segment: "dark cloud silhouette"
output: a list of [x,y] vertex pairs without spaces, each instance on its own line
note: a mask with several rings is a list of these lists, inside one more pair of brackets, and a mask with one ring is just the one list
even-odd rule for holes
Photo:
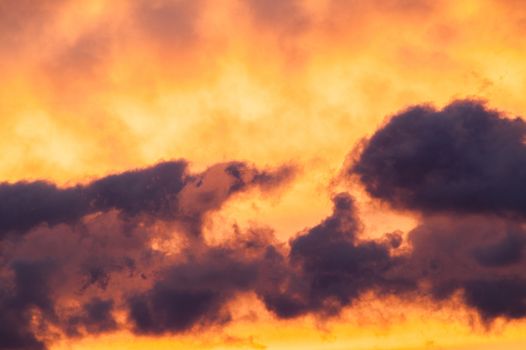
[[509,234],[494,244],[485,247],[479,248],[474,251],[474,256],[478,263],[487,267],[495,267],[508,266],[520,262],[522,259],[522,252],[525,245],[525,235],[520,235]]
[[522,252],[526,235],[526,230],[520,223],[497,217],[475,216],[439,216],[437,217],[428,217],[418,226],[409,233],[408,238],[413,250],[411,256],[419,261],[414,264],[430,268],[429,272],[436,275],[443,272],[450,276],[455,273],[473,276],[475,272],[493,268],[497,271],[501,270],[508,271],[522,262],[523,258]]
[[[113,316],[115,312],[126,312],[132,330],[138,334],[170,334],[193,331],[202,327],[223,325],[232,320],[228,304],[241,293],[255,293],[270,311],[280,318],[291,318],[310,313],[323,317],[335,316],[366,292],[409,298],[417,294],[439,302],[447,300],[459,292],[467,306],[477,311],[485,322],[489,322],[498,317],[512,319],[525,317],[524,261],[522,251],[525,233],[522,223],[498,216],[457,216],[447,215],[428,217],[407,236],[411,250],[401,248],[402,238],[398,232],[390,233],[377,240],[366,240],[360,237],[363,229],[358,219],[354,201],[350,195],[342,193],[335,196],[333,213],[319,224],[300,233],[289,242],[289,250],[279,246],[269,232],[255,230],[249,235],[236,234],[233,239],[217,245],[209,245],[200,240],[189,240],[180,252],[170,257],[152,248],[140,225],[129,228],[118,213],[100,215],[86,223],[83,229],[62,225],[55,228],[42,228],[29,232],[23,241],[13,241],[15,248],[1,254],[12,263],[2,268],[0,283],[8,286],[0,298],[0,333],[10,334],[5,341],[13,349],[45,349],[35,331],[30,316],[38,312],[42,330],[51,324],[71,337],[110,332],[122,328]],[[218,187],[206,179],[209,175],[220,182],[232,176],[216,177],[232,164],[211,167],[202,178],[194,177],[196,188]],[[62,297],[78,299],[79,306],[66,310],[59,304]],[[259,172],[243,166],[238,178],[254,179],[252,172]],[[232,180],[223,183],[223,193],[231,193]]]
[[173,216],[176,211],[175,204],[175,199],[177,195],[183,188],[186,182],[190,180],[186,171],[186,162],[182,161],[161,163],[153,167],[137,171],[131,171],[116,175],[111,175],[93,182],[85,188],[86,195],[90,200],[90,205],[98,211],[104,211],[115,209],[132,216],[142,213],[163,217]]
[[33,182],[20,182],[12,184],[4,183],[0,185],[0,231],[2,235],[14,231],[23,232],[43,223],[53,226],[62,223],[75,223],[87,214],[114,209],[119,211],[126,215],[133,216],[141,213],[164,217],[169,216],[175,204],[174,199],[189,179],[186,173],[186,161],[173,161],[159,164],[150,168],[126,172],[116,175],[112,175],[95,181],[85,186],[78,186],[62,189],[51,183],[41,181]]
[[0,232],[2,232],[2,236],[11,231],[25,231],[43,222],[52,225],[64,222],[74,222],[88,212],[89,206],[83,195],[81,187],[61,190],[54,185],[43,181],[29,183],[23,182],[11,184],[4,183],[0,185]]
[[291,166],[282,166],[281,168],[270,171],[266,170],[259,170],[250,168],[247,164],[240,162],[232,162],[227,165],[224,171],[235,179],[235,181],[230,187],[229,193],[232,193],[244,190],[248,187],[253,186],[258,186],[264,190],[270,190],[288,182],[294,174],[295,168]]
[[189,256],[188,260],[174,265],[165,270],[150,290],[144,293],[131,296],[128,300],[130,312],[130,319],[138,333],[157,334],[168,332],[174,333],[188,330],[197,325],[207,325],[226,322],[231,318],[224,306],[236,293],[253,287],[258,277],[259,261],[247,257],[240,251],[221,247],[212,248],[205,252],[204,256],[196,257]]
[[387,202],[397,208],[405,208],[427,213],[438,212],[508,214],[526,215],[526,192],[523,185],[526,179],[526,147],[524,140],[526,133],[526,123],[519,118],[507,119],[501,113],[488,109],[478,102],[466,100],[453,102],[440,111],[428,106],[413,107],[392,117],[387,124],[375,133],[367,142],[359,158],[349,171],[357,174],[369,193],[373,196]]
[[397,208],[414,210],[423,214],[423,222],[408,235],[412,251],[404,256],[404,266],[397,271],[416,282],[426,282],[430,289],[418,291],[436,300],[445,300],[459,291],[466,305],[476,310],[484,321],[489,322],[498,317],[512,319],[526,317],[525,305],[526,295],[524,272],[526,265],[523,253],[526,237],[523,221],[526,210],[526,194],[523,184],[526,179],[526,123],[520,118],[510,119],[498,111],[490,110],[478,101],[463,100],[453,102],[441,110],[426,106],[412,107],[394,116],[367,141],[359,157],[348,171],[358,176],[369,194]]
[[[446,300],[456,292],[460,292],[466,304],[475,309],[487,323],[497,317],[518,318],[526,316],[523,305],[526,295],[523,283],[526,264],[523,254],[526,231],[522,223],[499,217],[477,216],[441,216],[427,218],[417,227],[409,233],[409,242],[412,247],[411,252],[405,255],[403,266],[398,272],[414,280],[430,286],[429,290],[423,289],[419,291],[437,300]],[[501,288],[506,289],[499,292]]]
[[144,274],[151,275],[153,271],[161,266],[162,255],[150,248],[150,235],[138,226],[131,228],[120,220],[116,213],[97,216],[89,221],[82,228],[62,225],[51,228],[42,227],[27,233],[22,239],[4,240],[0,246],[0,284],[2,288],[0,295],[0,334],[10,334],[10,337],[0,337],[0,348],[19,349],[44,349],[51,329],[72,337],[109,332],[120,328],[113,315],[121,294],[129,290],[140,288],[144,282]]
[[517,277],[489,278],[473,278],[466,280],[457,280],[442,284],[434,285],[431,294],[435,300],[442,301],[451,297],[455,292],[460,291],[464,302],[467,306],[477,311],[480,316],[482,321],[489,325],[497,318],[503,318],[507,320],[520,319],[526,317],[526,305],[525,301],[526,293],[526,280]]
[[172,161],[158,164],[152,167],[108,176],[92,182],[84,186],[80,185],[68,188],[59,188],[54,184],[42,181],[31,182],[5,183],[0,184],[0,238],[11,232],[25,232],[41,223],[52,226],[62,223],[74,224],[87,214],[116,210],[126,217],[135,217],[141,215],[146,215],[165,220],[180,220],[189,222],[194,228],[194,232],[198,232],[204,216],[210,210],[216,209],[235,192],[258,186],[264,189],[269,189],[289,179],[292,172],[290,167],[268,171],[260,171],[243,163],[235,162],[215,165],[201,174],[193,175],[188,173],[186,161]]
[[526,280],[522,279],[501,279],[499,280],[474,280],[466,282],[463,286],[464,292],[464,297],[467,304],[479,310],[484,319],[489,320],[502,316],[511,319],[516,319],[526,317],[526,304],[525,300],[526,294]]
[[360,241],[357,236],[360,232],[360,225],[356,217],[353,199],[347,194],[343,193],[334,197],[334,213],[317,226],[298,236],[290,242],[290,275],[286,277],[283,287],[263,295],[264,300],[269,308],[281,317],[293,317],[309,312],[313,312],[325,315],[337,314],[343,307],[349,305],[365,291],[374,290],[380,293],[409,290],[413,287],[411,281],[400,278],[389,278],[389,272],[399,264],[399,260],[390,256],[390,249],[394,247],[386,241]]
[[[129,327],[137,334],[174,334],[227,323],[232,320],[229,303],[242,293],[253,293],[280,319],[309,314],[324,318],[337,315],[367,292],[408,299],[417,295],[439,303],[457,295],[488,324],[497,318],[518,319],[526,317],[526,261],[524,253],[526,238],[520,193],[523,121],[509,119],[473,101],[460,101],[438,111],[428,107],[415,107],[393,118],[366,143],[363,152],[350,171],[358,175],[370,193],[398,208],[411,209],[422,213],[420,224],[409,232],[405,243],[401,233],[396,231],[377,239],[365,239],[353,198],[347,192],[333,196],[333,213],[318,224],[299,233],[284,248],[268,231],[255,229],[249,234],[236,233],[233,239],[212,245],[199,236],[206,214],[220,208],[232,195],[256,188],[265,193],[286,183],[295,172],[290,166],[263,171],[241,162],[219,163],[197,174],[189,173],[185,161],[165,162],[152,167],[108,176],[87,184],[62,189],[45,182],[0,184],[0,231],[3,237],[0,247],[0,347],[11,349],[46,349],[40,334],[52,327],[71,337],[110,332],[124,327],[113,317],[117,313],[126,313]],[[65,308],[60,301],[72,298],[78,303]]]
[[[198,234],[206,214],[217,209],[236,193],[258,188],[263,194],[278,187],[291,177],[293,170],[289,166],[272,170],[260,170],[241,162],[216,164],[199,174],[189,174],[185,161],[174,161],[105,177],[85,185],[63,188],[42,181],[0,184],[0,232],[3,239],[0,244],[0,349],[46,349],[46,333],[51,327],[71,337],[110,332],[122,327],[113,316],[115,311],[130,309],[138,333],[154,333],[183,331],[197,324],[208,324],[228,320],[223,305],[238,291],[250,288],[253,279],[259,276],[252,271],[261,267],[245,255],[262,244],[254,238],[246,248],[208,247]],[[178,236],[181,250],[189,252],[182,263],[183,253],[171,255],[152,246],[152,242],[168,242]],[[144,326],[144,319],[139,318],[141,305],[145,305],[156,324],[152,327]],[[76,300],[78,305],[64,307],[63,300]]]
[[0,298],[0,348],[5,349],[26,349],[30,350],[37,349],[45,349],[44,343],[37,338],[31,326],[32,322],[31,309],[38,308],[44,317],[51,318],[55,317],[50,288],[47,281],[51,267],[49,262],[40,263],[36,263],[32,261],[16,261],[11,264],[12,272],[14,276],[12,281],[9,283],[3,280],[0,283],[1,287]]
[[84,329],[87,333],[96,334],[113,331],[113,330],[117,329],[117,323],[113,317],[112,312],[114,308],[114,303],[112,299],[105,300],[95,297],[93,299],[83,305],[83,306],[79,313],[69,318],[65,326],[67,334],[71,336],[77,336],[82,334],[80,329]]

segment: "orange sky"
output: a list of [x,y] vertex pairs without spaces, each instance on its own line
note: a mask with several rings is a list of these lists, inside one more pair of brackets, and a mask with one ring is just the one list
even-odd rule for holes
[[[512,116],[526,114],[526,104],[523,94],[526,89],[526,7],[522,1],[297,0],[112,0],[0,0],[0,115],[2,119],[0,177],[4,181],[47,179],[64,186],[87,182],[106,175],[182,158],[187,159],[193,172],[230,160],[245,161],[262,168],[291,164],[299,170],[290,184],[266,195],[254,189],[235,196],[207,218],[204,235],[210,243],[227,239],[234,223],[243,231],[256,227],[270,227],[280,242],[286,242],[300,231],[316,224],[331,213],[331,196],[339,190],[348,188],[357,197],[360,217],[368,238],[397,230],[409,231],[419,219],[408,213],[395,212],[369,198],[359,184],[338,181],[347,158],[360,140],[371,135],[389,116],[412,104],[430,103],[440,108],[455,98],[476,98]],[[214,327],[171,336],[141,337],[125,332],[54,341],[50,349],[287,349],[445,349],[449,350],[522,349],[526,345],[525,322],[501,322],[489,330],[477,323],[475,313],[453,303],[437,307],[424,300],[411,303],[365,297],[338,317],[322,321],[310,316],[278,321],[253,295],[242,295],[229,306],[235,319],[225,327]]]

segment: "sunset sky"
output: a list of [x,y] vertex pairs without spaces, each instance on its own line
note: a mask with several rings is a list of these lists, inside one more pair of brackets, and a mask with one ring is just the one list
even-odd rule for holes
[[339,350],[517,350],[526,348],[526,123],[526,2],[517,0],[0,0],[0,350],[198,349]]

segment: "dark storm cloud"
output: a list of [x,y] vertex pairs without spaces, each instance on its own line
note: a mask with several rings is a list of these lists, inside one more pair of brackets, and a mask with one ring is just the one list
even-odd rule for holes
[[128,301],[130,319],[134,325],[135,331],[142,334],[159,334],[167,332],[174,333],[186,331],[197,325],[221,324],[230,320],[229,312],[224,308],[226,302],[232,299],[236,293],[253,288],[257,279],[261,261],[245,257],[241,251],[221,247],[208,249],[201,257],[189,257],[187,261],[172,266],[165,270],[150,290],[144,293],[131,296]]
[[[213,165],[201,173],[188,174],[186,161],[175,161],[105,177],[83,186],[61,188],[46,182],[5,184],[0,185],[0,220],[3,239],[0,243],[0,348],[15,349],[46,349],[46,341],[41,335],[48,335],[50,327],[72,337],[111,332],[122,327],[113,316],[116,311],[129,311],[138,333],[155,333],[184,331],[196,325],[226,322],[228,315],[224,306],[236,293],[253,287],[262,264],[255,263],[247,254],[264,246],[264,242],[254,238],[244,246],[207,247],[198,235],[206,214],[217,209],[236,193],[256,189],[264,193],[280,186],[292,176],[293,170],[288,166],[271,170],[260,170],[241,162],[232,162]],[[172,257],[152,247],[152,241],[168,241],[179,236],[181,249],[186,252]],[[141,315],[141,307],[145,308],[156,324],[150,327]],[[76,306],[64,306],[62,300],[76,300]]]
[[522,259],[523,249],[526,243],[524,234],[518,235],[508,234],[498,242],[488,246],[480,248],[474,251],[474,256],[478,263],[484,266],[492,267],[508,266],[520,262]]
[[[439,111],[426,107],[414,107],[396,116],[369,140],[353,168],[371,194],[399,208],[416,210],[422,214],[420,224],[409,232],[405,243],[400,232],[389,233],[378,239],[365,239],[353,197],[344,192],[333,197],[333,213],[318,224],[299,233],[284,248],[265,230],[257,230],[246,236],[237,231],[233,239],[212,246],[195,234],[200,233],[207,213],[219,209],[232,195],[257,188],[264,193],[288,182],[295,170],[287,166],[271,170],[260,170],[241,162],[219,163],[197,174],[190,174],[184,161],[162,163],[149,168],[108,176],[85,185],[62,189],[45,182],[6,184],[0,186],[0,224],[4,237],[10,232],[25,232],[23,239],[3,239],[0,246],[0,342],[0,347],[11,349],[45,349],[39,334],[51,326],[72,337],[109,332],[126,327],[115,319],[116,313],[125,314],[132,331],[142,335],[176,334],[210,326],[221,326],[231,321],[230,304],[241,293],[254,293],[277,318],[291,318],[309,314],[324,318],[337,315],[367,292],[396,296],[404,301],[419,296],[440,304],[457,296],[485,322],[490,323],[497,318],[518,319],[526,317],[526,227],[523,221],[521,190],[524,125],[522,121],[507,119],[475,102],[461,100]],[[167,254],[162,248],[163,241],[176,246],[174,254]],[[77,301],[76,307],[66,308],[60,302],[71,297]],[[167,225],[167,230],[157,229],[155,225]],[[100,213],[82,220],[89,213]],[[133,220],[141,216],[152,220]]]
[[507,271],[523,262],[523,252],[526,240],[526,229],[520,223],[497,217],[473,216],[462,217],[456,216],[427,217],[423,222],[409,233],[409,241],[413,249],[412,257],[418,260],[421,266],[430,268],[432,273],[436,275],[442,273],[450,276],[454,274],[464,274],[464,276],[472,275],[476,272],[487,271]]
[[390,256],[390,250],[394,247],[387,242],[396,242],[389,239],[381,242],[369,241],[360,241],[357,236],[360,231],[360,225],[356,217],[353,198],[344,193],[334,197],[334,213],[320,224],[300,235],[290,242],[289,268],[290,272],[283,282],[283,287],[263,294],[263,298],[268,307],[279,316],[287,318],[310,312],[328,315],[336,314],[344,307],[349,305],[365,291],[374,290],[380,293],[387,292],[401,292],[412,288],[412,281],[389,277],[389,272],[399,264],[398,260]]
[[505,218],[486,216],[442,216],[428,218],[409,233],[409,241],[413,250],[405,256],[403,268],[398,271],[417,281],[426,282],[430,289],[420,291],[437,300],[446,300],[459,291],[466,305],[477,311],[485,321],[492,321],[495,317],[514,318],[521,318],[526,316],[523,303],[526,298],[526,291],[524,287],[526,260],[523,253],[526,240],[526,230],[523,224]]
[[[121,328],[112,315],[116,310],[125,311],[134,332],[138,334],[157,334],[186,332],[197,328],[224,324],[230,321],[229,302],[241,293],[253,292],[260,297],[267,307],[279,317],[289,318],[308,313],[327,316],[334,315],[366,291],[373,290],[381,293],[402,292],[412,285],[403,279],[389,276],[391,270],[400,262],[390,256],[390,250],[395,248],[397,239],[390,238],[379,242],[358,240],[361,226],[357,219],[352,198],[345,193],[334,197],[334,213],[318,225],[301,233],[290,242],[290,253],[276,246],[269,233],[253,231],[251,235],[239,237],[216,246],[209,246],[200,240],[184,249],[172,260],[153,251],[144,235],[123,231],[126,226],[119,221],[111,227],[103,215],[87,223],[83,231],[61,226],[64,233],[55,228],[53,232],[30,231],[21,242],[14,241],[15,246],[2,254],[10,261],[21,261],[20,257],[31,256],[31,263],[14,263],[0,275],[8,277],[10,270],[14,275],[13,279],[6,277],[0,281],[14,285],[1,300],[0,307],[5,311],[0,318],[0,329],[14,336],[12,349],[44,349],[32,325],[30,314],[40,311],[42,327],[52,325],[71,337],[108,332]],[[213,166],[196,179],[192,185],[207,192],[221,184],[222,192],[213,196],[220,197],[260,182],[272,183],[267,172],[258,171],[238,162]],[[81,305],[71,310],[60,308],[61,297],[75,298]],[[200,194],[190,187],[188,203],[195,203]]]
[[234,183],[230,187],[229,193],[241,191],[251,186],[257,186],[265,190],[269,190],[279,186],[287,182],[294,175],[295,169],[291,166],[283,166],[277,169],[271,171],[265,170],[259,170],[255,171],[242,162],[232,162],[227,165],[224,171],[235,179]]
[[91,206],[97,211],[107,211],[111,209],[117,209],[128,215],[133,216],[143,213],[163,217],[172,217],[176,211],[175,197],[183,188],[186,182],[190,180],[186,171],[187,162],[181,161],[171,162],[161,163],[153,167],[136,171],[131,171],[115,175],[111,175],[96,181],[86,186],[85,192]]
[[112,312],[114,308],[114,303],[112,299],[105,300],[95,297],[84,304],[78,314],[72,316],[67,320],[67,324],[65,326],[67,334],[71,336],[77,336],[82,334],[80,329],[84,329],[87,333],[96,334],[113,331],[113,330],[117,329],[117,323],[113,317]]
[[526,278],[516,277],[490,278],[473,278],[466,280],[454,281],[450,281],[446,284],[440,284],[433,286],[432,295],[435,300],[442,301],[451,297],[456,291],[461,291],[462,299],[467,306],[477,311],[480,316],[482,321],[489,324],[497,318],[502,318],[506,320],[521,319],[526,317]]
[[423,214],[422,223],[409,233],[409,241],[412,251],[404,256],[404,266],[397,271],[416,282],[424,282],[430,289],[419,291],[437,300],[444,300],[459,292],[466,305],[477,311],[483,320],[489,322],[498,317],[509,319],[526,317],[525,258],[526,232],[523,221],[526,213],[526,191],[524,185],[526,178],[526,123],[520,118],[511,119],[475,101],[454,101],[440,111],[426,105],[413,107],[394,116],[366,142],[362,151],[349,173],[358,175],[369,194],[397,208],[414,210]]
[[464,293],[464,297],[467,304],[477,309],[485,320],[490,320],[500,316],[510,319],[518,319],[526,316],[526,279],[511,279],[487,280],[473,280],[469,281],[463,285]]
[[475,101],[455,101],[441,110],[426,106],[413,107],[396,115],[368,140],[362,153],[350,172],[357,174],[369,193],[373,196],[389,203],[397,208],[406,208],[426,213],[437,212],[508,214],[526,215],[526,146],[524,142],[526,134],[526,123],[519,118],[509,119]]
[[388,273],[400,263],[389,252],[400,242],[392,236],[380,242],[359,240],[357,236],[360,232],[361,226],[356,217],[353,200],[347,193],[334,196],[334,213],[318,225],[302,233],[290,242],[290,252],[288,256],[266,240],[252,241],[233,247],[206,248],[204,253],[195,256],[191,255],[184,261],[164,270],[151,289],[140,294],[131,295],[128,299],[129,314],[137,332],[154,334],[183,332],[198,326],[227,323],[231,318],[225,305],[240,292],[253,291],[260,297],[267,307],[279,317],[288,318],[310,313],[328,316],[337,314],[344,307],[349,305],[365,291],[374,290],[380,293],[402,292],[413,288],[412,282],[401,278],[391,278]]
[[181,190],[188,179],[186,172],[186,162],[182,161],[162,163],[150,168],[126,172],[116,175],[112,175],[95,181],[85,186],[78,186],[62,189],[51,183],[42,181],[32,182],[20,182],[12,184],[6,183],[0,184],[0,231],[2,235],[13,231],[23,232],[43,223],[52,226],[61,223],[75,223],[87,214],[114,209],[131,216],[143,213],[152,215],[167,216],[174,205],[173,199]]
[[25,231],[42,222],[52,225],[63,222],[72,222],[76,220],[87,212],[88,206],[82,195],[82,191],[80,187],[60,190],[55,185],[40,181],[29,183],[22,182],[14,184],[10,184],[4,183],[0,185],[0,232],[2,232],[2,236],[11,231]]
[[151,275],[153,270],[160,267],[161,254],[152,250],[149,244],[149,235],[138,227],[130,228],[117,217],[116,213],[96,216],[81,228],[62,225],[52,228],[42,227],[27,233],[22,239],[2,241],[0,245],[0,284],[2,288],[0,297],[0,348],[17,349],[44,349],[52,329],[70,337],[110,332],[120,327],[112,315],[117,308],[116,300],[122,292],[139,288],[144,281],[144,274]]
[[[224,325],[232,320],[228,304],[242,293],[255,293],[269,310],[280,318],[291,318],[310,313],[322,317],[334,316],[369,291],[382,295],[395,295],[403,299],[419,295],[441,303],[459,292],[466,305],[479,313],[483,320],[489,322],[498,317],[513,319],[526,316],[523,248],[526,231],[520,223],[501,217],[447,215],[427,218],[408,235],[411,251],[401,247],[402,237],[397,233],[390,233],[377,240],[360,239],[362,231],[352,196],[342,193],[334,197],[333,213],[319,224],[300,233],[289,242],[290,250],[278,246],[270,233],[256,230],[249,236],[240,236],[213,247],[202,241],[190,241],[172,258],[153,250],[140,226],[130,229],[120,219],[112,223],[103,215],[89,222],[82,231],[62,225],[63,232],[54,227],[52,234],[43,229],[29,232],[22,242],[14,242],[15,248],[2,253],[12,263],[2,270],[0,282],[6,286],[0,299],[0,331],[11,336],[5,338],[13,349],[44,349],[44,344],[39,341],[30,317],[36,310],[40,315],[40,330],[52,325],[72,337],[110,332],[124,327],[114,319],[115,312],[125,312],[133,331],[138,334],[171,334],[193,331],[203,327]],[[206,170],[193,186],[217,188],[207,177],[224,173],[233,164],[221,164]],[[70,310],[60,306],[61,297],[76,298],[80,305]],[[254,179],[255,170],[242,166],[238,178]],[[221,193],[230,193],[233,180],[223,182],[229,175],[218,182],[228,184]],[[25,255],[33,260],[21,260]]]
[[[235,192],[247,189],[255,186],[266,189],[276,186],[290,178],[291,168],[287,167],[273,171],[259,171],[243,163],[235,162],[216,165],[201,174],[192,175],[187,173],[187,163],[183,161],[173,161],[158,164],[152,167],[108,176],[92,182],[84,186],[80,185],[68,188],[59,188],[54,184],[42,181],[31,182],[5,183],[0,184],[0,238],[11,232],[24,232],[40,224],[52,226],[62,223],[76,224],[83,216],[93,213],[117,210],[125,217],[135,217],[139,215],[146,215],[165,220],[181,220],[191,222],[198,232],[204,213],[217,208]],[[184,197],[181,204],[179,198],[180,194]]]
[[37,349],[45,349],[44,345],[36,336],[31,327],[32,309],[38,308],[46,318],[54,318],[54,311],[50,288],[47,280],[49,276],[50,266],[48,262],[41,263],[37,263],[30,261],[17,261],[12,263],[11,268],[14,276],[12,282],[0,281],[1,288],[0,297],[0,348],[5,349],[26,349],[30,350]]

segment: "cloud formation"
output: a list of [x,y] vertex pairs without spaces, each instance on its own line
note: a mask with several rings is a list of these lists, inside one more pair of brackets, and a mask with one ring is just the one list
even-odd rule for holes
[[[287,166],[274,170],[260,170],[239,161],[213,165],[201,173],[192,174],[187,171],[187,163],[183,161],[161,163],[151,167],[107,176],[89,183],[68,188],[60,188],[49,182],[23,182],[1,185],[0,196],[1,200],[0,283],[0,347],[4,349],[45,349],[50,328],[57,329],[66,336],[75,337],[114,331],[123,327],[114,317],[114,311],[130,309],[130,321],[138,333],[174,332],[187,329],[219,312],[224,301],[228,301],[243,280],[235,277],[237,272],[250,280],[253,276],[251,268],[237,267],[235,254],[241,254],[241,250],[229,253],[227,248],[208,248],[200,234],[205,214],[218,209],[236,193],[259,187],[262,193],[272,190],[290,179],[294,171],[292,167]],[[153,241],[170,241],[178,236],[180,244],[172,248],[197,254],[198,249],[206,249],[197,259],[183,253],[172,256],[155,248]],[[222,273],[226,280],[212,278]],[[216,287],[220,292],[208,293]],[[179,290],[181,281],[186,286]],[[148,316],[154,323],[148,324]]]
[[522,185],[526,179],[526,147],[524,140],[526,133],[526,123],[520,118],[509,119],[501,113],[487,108],[476,101],[464,100],[453,102],[441,110],[426,106],[412,107],[394,116],[366,142],[364,149],[359,158],[349,171],[357,175],[371,195],[387,202],[396,208],[403,208],[429,213],[438,212],[505,214],[525,215],[526,211],[526,192]]
[[[136,217],[140,215],[147,215],[158,219],[191,221],[195,230],[199,229],[203,214],[212,209],[216,209],[234,193],[255,186],[267,189],[278,185],[292,176],[293,169],[289,167],[278,169],[276,173],[256,170],[243,163],[237,162],[215,165],[201,174],[188,174],[186,161],[172,161],[158,164],[149,168],[130,171],[101,178],[86,185],[79,185],[67,188],[59,188],[54,184],[44,181],[8,183],[0,183],[0,238],[11,232],[22,233],[40,224],[52,226],[63,223],[74,224],[88,214],[116,210],[125,217]],[[179,208],[181,199],[184,203],[183,208]]]
[[422,223],[408,234],[412,251],[405,255],[405,267],[400,271],[417,282],[425,282],[428,288],[418,291],[438,300],[446,300],[459,291],[465,303],[479,312],[483,320],[489,322],[498,317],[510,319],[522,318],[526,316],[524,279],[526,233],[524,223],[526,196],[523,185],[526,172],[526,147],[524,143],[526,125],[520,117],[512,119],[497,111],[488,109],[480,101],[462,100],[453,102],[440,110],[427,106],[415,106],[395,115],[365,143],[357,160],[348,170],[349,174],[358,176],[370,195],[396,208],[415,211],[422,216]]
[[223,306],[239,292],[249,290],[254,287],[259,275],[259,270],[264,261],[246,256],[241,249],[233,249],[225,245],[225,247],[209,248],[200,256],[189,256],[186,261],[171,266],[162,272],[159,278],[149,290],[143,293],[130,296],[127,301],[130,318],[136,332],[143,334],[175,333],[189,330],[197,325],[203,326],[228,322],[231,318]]
[[[399,233],[388,233],[377,239],[367,239],[354,198],[346,192],[333,195],[333,212],[319,223],[298,233],[285,246],[266,231],[256,229],[249,235],[235,235],[219,242],[208,242],[200,235],[207,213],[216,211],[235,194],[255,188],[264,193],[286,184],[295,171],[288,166],[263,171],[242,162],[229,162],[212,165],[201,173],[189,173],[186,161],[164,162],[151,167],[107,176],[84,185],[62,188],[47,182],[3,183],[0,190],[2,240],[0,283],[4,286],[0,301],[0,346],[7,349],[45,349],[49,341],[46,337],[52,327],[68,338],[127,329],[139,335],[181,334],[212,326],[224,326],[232,320],[230,304],[243,294],[256,295],[264,306],[277,317],[287,319],[309,314],[322,318],[338,315],[367,292],[409,300],[416,296],[439,304],[457,296],[485,322],[490,323],[497,318],[518,319],[526,317],[526,261],[525,257],[526,233],[519,194],[520,160],[523,155],[522,141],[523,123],[520,119],[510,119],[473,101],[457,101],[439,111],[426,107],[415,107],[395,116],[365,143],[362,153],[348,171],[357,175],[371,195],[395,207],[420,213],[421,222],[404,237]],[[125,322],[116,318],[116,313],[125,314]],[[505,167],[514,164],[514,172]],[[62,303],[74,299],[74,305]]]
[[289,273],[282,282],[282,286],[264,294],[263,298],[268,307],[279,316],[286,318],[312,312],[324,315],[337,315],[342,308],[349,305],[365,291],[374,290],[381,293],[390,290],[403,290],[410,286],[411,282],[389,277],[389,271],[395,268],[399,261],[389,255],[393,247],[390,241],[359,241],[357,236],[360,232],[360,224],[356,216],[354,201],[347,193],[342,193],[334,197],[334,213],[320,224],[299,235],[290,242],[290,254],[287,261]]

